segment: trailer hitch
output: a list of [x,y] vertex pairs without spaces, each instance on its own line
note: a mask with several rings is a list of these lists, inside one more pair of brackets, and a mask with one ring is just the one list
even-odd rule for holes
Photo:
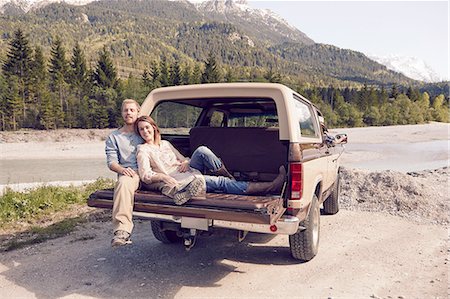
[[188,251],[195,245],[197,238],[197,236],[198,234],[196,229],[189,229],[188,231],[184,231],[183,234],[183,243],[185,247],[185,250]]

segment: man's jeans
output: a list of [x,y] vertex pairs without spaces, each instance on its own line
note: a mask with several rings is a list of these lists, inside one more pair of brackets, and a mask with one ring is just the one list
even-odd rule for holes
[[[240,195],[244,194],[248,186],[248,182],[243,181],[239,181],[233,180],[227,177],[219,176],[214,176],[204,175],[205,180],[206,182],[207,192],[223,193],[236,194]],[[198,170],[203,173],[207,170],[214,172],[218,170],[222,167],[222,162],[207,146],[201,146],[196,149],[192,155],[190,162],[190,167],[194,168]]]

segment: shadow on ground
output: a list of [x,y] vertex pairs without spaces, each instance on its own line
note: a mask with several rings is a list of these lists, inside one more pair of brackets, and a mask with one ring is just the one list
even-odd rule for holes
[[7,285],[13,284],[23,289],[24,295],[33,295],[39,298],[58,298],[71,295],[114,298],[129,297],[138,298],[173,297],[182,286],[212,288],[220,286],[220,280],[232,273],[241,273],[232,265],[233,261],[266,265],[286,265],[298,263],[290,257],[287,237],[276,237],[259,234],[249,234],[243,243],[238,243],[236,232],[220,230],[210,236],[200,236],[195,247],[187,252],[181,244],[162,244],[152,236],[149,221],[137,221],[133,237],[134,245],[111,250],[110,244],[110,224],[99,222],[89,223],[68,236],[2,254],[1,259],[0,288],[9,292],[15,291]]

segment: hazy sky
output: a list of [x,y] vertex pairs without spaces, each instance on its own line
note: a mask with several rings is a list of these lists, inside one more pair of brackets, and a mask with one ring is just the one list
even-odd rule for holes
[[444,78],[449,78],[449,1],[299,1],[249,1],[250,6],[256,8],[267,8],[275,12],[310,37],[316,42],[329,44],[378,56],[396,55],[417,57],[423,60]]

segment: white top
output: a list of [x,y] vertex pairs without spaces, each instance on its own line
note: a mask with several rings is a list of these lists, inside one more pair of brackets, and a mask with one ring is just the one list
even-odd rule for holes
[[155,183],[152,179],[155,174],[159,173],[168,175],[177,180],[180,185],[179,188],[182,189],[191,182],[194,177],[202,177],[202,174],[198,170],[191,168],[186,172],[179,172],[178,169],[182,162],[188,160],[175,149],[171,143],[165,140],[162,140],[159,146],[152,144],[142,144],[137,146],[137,154],[138,170],[140,178],[143,182],[148,184]]

